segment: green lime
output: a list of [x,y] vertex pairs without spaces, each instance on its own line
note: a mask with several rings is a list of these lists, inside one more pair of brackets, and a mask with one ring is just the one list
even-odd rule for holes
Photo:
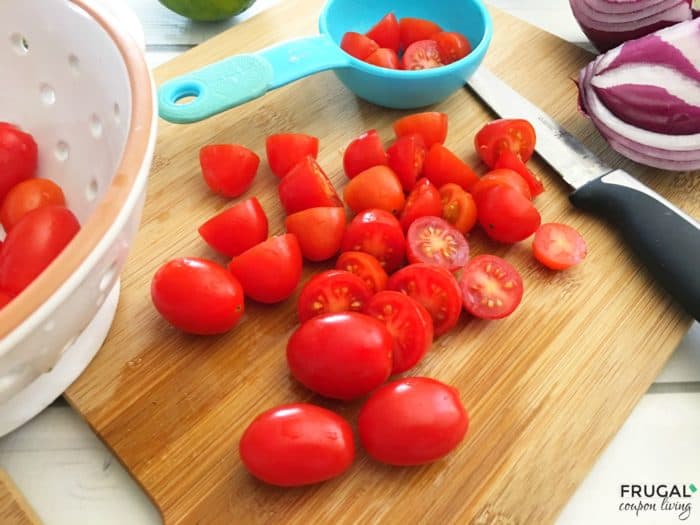
[[163,5],[175,12],[190,19],[200,21],[214,21],[226,19],[241,13],[247,9],[253,4],[255,0],[159,0]]

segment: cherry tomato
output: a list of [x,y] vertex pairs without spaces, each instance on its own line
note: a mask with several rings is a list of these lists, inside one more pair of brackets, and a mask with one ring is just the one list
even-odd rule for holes
[[14,295],[6,291],[0,290],[0,310],[6,306],[8,304],[14,299]]
[[387,284],[387,289],[399,291],[413,298],[429,312],[433,322],[435,336],[441,335],[456,325],[462,308],[461,290],[454,276],[444,268],[429,264],[411,264],[399,270],[391,276]]
[[471,194],[467,192],[458,185],[453,183],[449,183],[442,186],[439,191],[442,203],[442,218],[452,225],[455,229],[464,234],[470,231],[475,225],[477,221],[477,209],[474,199]]
[[344,199],[349,208],[357,213],[367,209],[381,209],[397,215],[404,208],[405,198],[400,180],[392,169],[386,166],[376,166],[366,170],[352,178],[344,189]]
[[412,223],[407,232],[407,257],[410,263],[425,263],[439,266],[451,271],[461,268],[467,261],[469,257],[469,246],[464,235],[443,219],[435,216],[420,217]]
[[585,240],[578,231],[567,225],[559,223],[547,223],[541,225],[535,233],[533,245],[533,252],[536,259],[546,267],[555,270],[563,270],[579,263],[587,256],[587,246]]
[[78,232],[80,228],[78,221],[72,212],[63,206],[47,205],[33,210],[26,214],[12,229],[7,235],[0,254],[0,288],[15,295],[20,293],[24,289],[58,256]]
[[409,45],[405,50],[401,60],[401,65],[404,70],[422,70],[435,68],[445,65],[441,60],[439,50],[436,42],[432,40],[419,40]]
[[243,146],[234,144],[205,145],[200,151],[200,163],[204,179],[209,188],[216,193],[229,198],[235,198],[244,193],[251,185],[256,175],[260,160],[258,155]]
[[303,260],[299,243],[295,235],[291,234],[287,234],[273,237],[247,250],[230,262],[228,268],[231,273],[238,278],[247,296],[252,299],[259,302],[269,304],[283,301],[293,293],[301,277]]
[[480,193],[485,190],[494,186],[502,186],[509,187],[515,190],[528,200],[532,197],[528,186],[524,179],[513,170],[501,168],[502,169],[495,169],[486,173],[477,183],[472,186],[470,192],[476,200]]
[[400,39],[401,47],[405,50],[413,43],[417,41],[426,40],[431,38],[431,36],[442,31],[442,27],[431,21],[419,18],[408,17],[404,17],[399,20]]
[[22,181],[35,176],[38,163],[38,148],[32,136],[9,123],[0,122],[0,204],[11,188]]
[[242,286],[233,275],[224,268],[209,260],[198,258],[179,258],[166,263],[154,275],[151,285],[151,297],[156,310],[171,324],[177,328],[191,334],[208,335],[225,333],[237,324],[244,312],[244,295]]
[[307,156],[292,168],[280,182],[278,186],[279,197],[287,215],[313,207],[342,207],[342,203],[338,196],[332,183],[313,157]]
[[439,52],[440,58],[443,64],[449,64],[458,60],[469,54],[471,50],[471,45],[463,34],[456,32],[438,32],[429,37],[436,42]]
[[379,48],[366,58],[365,61],[370,64],[380,67],[391,69],[401,69],[401,64],[398,55],[394,50],[386,48]]
[[372,129],[364,133],[349,143],[345,151],[343,158],[343,166],[347,177],[351,179],[358,174],[372,167],[380,165],[388,165],[388,159],[380,138],[376,130]]
[[292,375],[310,390],[326,397],[348,401],[365,395],[379,386],[389,377],[392,367],[392,336],[382,322],[365,314],[354,312],[328,314],[314,317],[303,323],[290,337],[287,347],[287,360]]
[[541,217],[539,213],[529,200],[512,188],[505,186],[494,186],[479,193],[475,198],[478,221],[489,237],[503,243],[514,243],[525,239],[532,235],[540,225]]
[[387,273],[391,273],[403,263],[405,252],[405,238],[399,222],[393,215],[383,210],[376,209],[365,211],[355,216],[348,226],[344,236],[341,251],[361,251],[372,255],[377,258]]
[[295,234],[299,242],[302,254],[308,261],[322,261],[333,257],[340,249],[345,230],[346,222],[345,210],[340,207],[317,207],[306,209],[288,216],[285,220],[286,232]]
[[422,178],[417,183],[409,195],[405,206],[400,218],[400,223],[405,232],[412,222],[420,217],[431,216],[440,216],[442,212],[442,204],[440,194],[437,188],[426,178]]
[[198,232],[208,245],[224,255],[231,257],[239,255],[248,249],[266,240],[268,236],[268,219],[257,198],[253,197],[236,204],[211,218],[199,227]]
[[355,251],[342,252],[336,263],[336,268],[350,272],[356,275],[362,279],[373,294],[385,289],[388,279],[388,275],[377,258],[367,253]]
[[300,293],[297,305],[298,318],[301,323],[313,317],[324,314],[351,311],[361,311],[364,305],[371,296],[372,292],[363,279],[348,271],[337,269],[332,269],[320,273],[314,276],[305,284]]
[[392,50],[397,54],[400,50],[401,46],[400,33],[400,28],[399,23],[394,13],[391,12],[386,15],[374,26],[365,34],[383,48],[388,48]]
[[355,32],[346,32],[342,38],[340,47],[347,53],[360,60],[364,60],[371,54],[379,48],[378,44],[368,36]]
[[371,297],[364,306],[364,313],[376,318],[385,324],[393,339],[393,346],[392,353],[393,359],[392,374],[400,373],[410,369],[418,363],[430,348],[433,338],[433,324],[430,315],[425,308],[409,296],[396,291],[384,290]]
[[502,258],[492,255],[480,255],[471,259],[464,269],[459,282],[462,292],[464,309],[476,317],[484,319],[499,319],[507,316],[514,311],[521,301],[523,293],[523,283],[520,275],[516,269]]
[[423,167],[423,175],[439,188],[448,183],[453,183],[457,184],[468,191],[479,179],[472,169],[462,160],[440,143],[434,143],[427,153]]
[[496,161],[495,166],[496,169],[503,168],[509,169],[515,171],[524,179],[528,186],[531,194],[533,198],[540,194],[544,191],[544,186],[540,178],[530,171],[525,164],[516,153],[514,153],[509,149],[504,149],[499,155]]
[[27,212],[45,205],[54,205],[65,206],[65,197],[60,187],[50,179],[32,178],[23,181],[14,186],[6,195],[0,208],[0,222],[7,233]]
[[394,122],[393,128],[397,137],[408,135],[416,133],[422,136],[425,144],[425,148],[431,148],[433,144],[438,143],[443,144],[446,138],[448,127],[448,118],[446,114],[438,112],[423,112],[409,115],[401,118]]
[[268,136],[266,140],[266,152],[268,163],[273,174],[281,178],[285,176],[292,168],[308,156],[316,159],[319,147],[319,138],[301,133],[282,133]]
[[426,152],[425,144],[423,138],[418,134],[410,134],[404,136],[398,137],[392,145],[387,149],[388,164],[396,174],[400,181],[404,191],[409,192],[414,188],[417,179],[422,170],[424,160]]
[[468,415],[455,388],[430,378],[422,377],[406,377],[384,385],[375,391],[361,408],[358,418],[358,426],[360,441],[369,455],[380,462],[400,466],[420,465],[431,462],[443,457],[456,448],[466,435],[469,424]]
[[518,155],[523,162],[527,162],[533,153],[536,139],[535,130],[529,122],[523,119],[498,119],[483,126],[477,133],[475,137],[475,149],[484,163],[493,168],[501,152],[507,149]]
[[269,484],[285,487],[301,486],[321,482],[338,476],[345,472],[353,463],[355,451],[352,429],[348,422],[340,416],[331,411],[321,407],[305,403],[295,403],[275,407],[260,414],[247,427],[239,443],[239,454],[246,469],[255,477]]

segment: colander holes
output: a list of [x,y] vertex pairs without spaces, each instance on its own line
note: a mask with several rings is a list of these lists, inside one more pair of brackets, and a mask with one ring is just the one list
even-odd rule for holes
[[70,154],[70,148],[67,142],[62,140],[57,143],[55,150],[55,156],[58,161],[63,162],[69,158]]
[[22,34],[18,33],[13,33],[10,37],[10,41],[13,48],[16,53],[22,56],[28,54],[29,50],[29,44],[26,38]]
[[97,114],[93,113],[90,118],[90,131],[93,137],[97,139],[101,137],[103,132],[103,127],[102,122],[100,118]]
[[106,292],[109,287],[113,282],[117,272],[117,261],[113,261],[112,263],[100,280],[99,285],[99,290],[102,292]]
[[51,332],[55,329],[56,325],[55,321],[51,320],[48,320],[43,326],[44,333],[45,332],[49,333]]
[[47,83],[42,83],[40,86],[40,97],[43,103],[47,106],[53,105],[56,100],[56,94],[54,89]]
[[79,58],[75,55],[74,54],[70,54],[68,58],[68,62],[71,69],[73,73],[77,75],[80,74],[80,62]]
[[113,109],[114,119],[117,124],[119,124],[121,120],[121,109],[118,103],[114,102]]
[[97,196],[99,189],[99,187],[97,179],[93,177],[90,181],[86,189],[86,198],[90,201],[94,201]]

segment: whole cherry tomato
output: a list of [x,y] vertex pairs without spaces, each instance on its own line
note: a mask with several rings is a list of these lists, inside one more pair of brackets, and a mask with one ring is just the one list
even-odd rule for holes
[[23,181],[14,186],[6,195],[0,208],[0,222],[7,233],[27,213],[32,210],[47,205],[52,205],[65,206],[65,197],[60,187],[54,182],[48,179],[38,178],[32,178]]
[[22,181],[35,176],[38,163],[38,147],[31,134],[22,131],[14,125],[4,122],[0,122],[0,203],[11,188]]

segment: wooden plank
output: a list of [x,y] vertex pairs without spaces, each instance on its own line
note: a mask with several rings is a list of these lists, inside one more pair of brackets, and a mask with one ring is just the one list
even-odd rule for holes
[[0,468],[0,523],[7,525],[40,525],[41,522],[22,494],[21,494],[5,471]]

